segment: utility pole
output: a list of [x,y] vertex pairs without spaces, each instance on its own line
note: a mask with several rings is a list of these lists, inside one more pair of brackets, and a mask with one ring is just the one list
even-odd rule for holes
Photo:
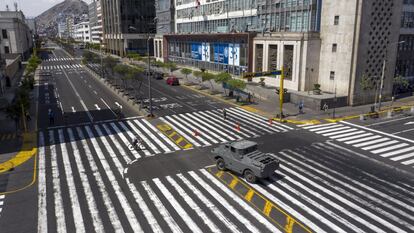
[[335,119],[336,111],[336,106],[337,98],[336,89],[336,85],[335,83],[334,93],[334,97],[333,112],[333,119]]
[[101,41],[100,46],[100,56],[101,70],[101,78],[105,79],[104,78],[104,71],[103,62],[103,58],[102,45],[103,45]]
[[379,98],[378,111],[381,111],[382,93],[383,89],[383,85],[385,73],[386,65],[386,56],[383,61],[382,73],[381,76],[380,85]]
[[148,69],[147,76],[148,80],[149,98],[149,113],[148,117],[152,117],[154,116],[153,114],[152,101],[152,97],[151,80],[151,73],[150,56],[150,34],[148,34],[147,44],[148,62]]
[[280,112],[280,120],[282,120],[283,116],[283,109],[284,93],[284,72],[283,65],[281,69],[280,82],[280,87],[279,96]]
[[381,109],[382,95],[383,88],[383,84],[385,76],[386,63],[387,59],[388,46],[389,46],[393,44],[402,44],[406,42],[404,41],[400,41],[389,44],[385,49],[386,49],[385,53],[385,57],[383,61],[383,64],[381,78],[380,87],[379,98],[379,102],[378,111],[382,110]]

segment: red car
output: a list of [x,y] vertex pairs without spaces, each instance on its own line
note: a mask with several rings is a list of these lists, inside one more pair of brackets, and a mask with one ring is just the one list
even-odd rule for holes
[[177,77],[173,76],[169,76],[166,81],[167,85],[172,85],[170,86],[179,85],[179,79]]

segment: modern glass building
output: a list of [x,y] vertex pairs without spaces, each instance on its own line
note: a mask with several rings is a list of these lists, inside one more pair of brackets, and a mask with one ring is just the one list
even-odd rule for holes
[[399,41],[404,41],[404,43],[399,45],[398,50],[398,54],[396,68],[396,75],[406,77],[414,80],[414,0],[403,0],[403,11],[401,17],[401,23],[400,36]]
[[[143,54],[147,53],[147,39],[150,34],[155,34],[155,25],[154,21],[155,13],[155,0],[135,1],[137,0],[102,0],[101,5],[103,12],[103,36],[106,48],[111,53],[123,56],[129,51],[135,51]],[[152,53],[152,46],[150,46],[151,50],[150,53]]]

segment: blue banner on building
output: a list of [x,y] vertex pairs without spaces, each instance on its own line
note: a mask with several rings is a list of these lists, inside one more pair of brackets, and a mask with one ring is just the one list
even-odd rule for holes
[[229,44],[214,44],[214,62],[224,64],[229,64]]
[[192,43],[191,46],[191,55],[193,59],[198,60],[202,60],[202,44],[200,43]]

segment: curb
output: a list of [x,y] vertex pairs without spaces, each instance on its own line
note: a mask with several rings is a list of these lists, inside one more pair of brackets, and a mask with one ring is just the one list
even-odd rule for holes
[[395,113],[403,112],[405,110],[409,110],[413,107],[414,107],[413,105],[402,105],[404,106],[392,107],[387,107],[383,110],[378,112],[370,113],[355,115],[348,116],[332,119],[333,118],[323,119],[326,121],[331,123],[335,123],[346,120],[356,119],[361,117],[361,115],[364,119],[368,117],[372,117],[376,116],[379,118],[381,114],[388,114],[388,112],[391,112],[392,116]]
[[37,153],[37,140],[36,133],[24,133],[23,136],[23,142],[22,146],[20,150],[14,157],[7,161],[0,164],[0,174],[11,170],[18,166],[19,166],[24,163],[32,157]]

